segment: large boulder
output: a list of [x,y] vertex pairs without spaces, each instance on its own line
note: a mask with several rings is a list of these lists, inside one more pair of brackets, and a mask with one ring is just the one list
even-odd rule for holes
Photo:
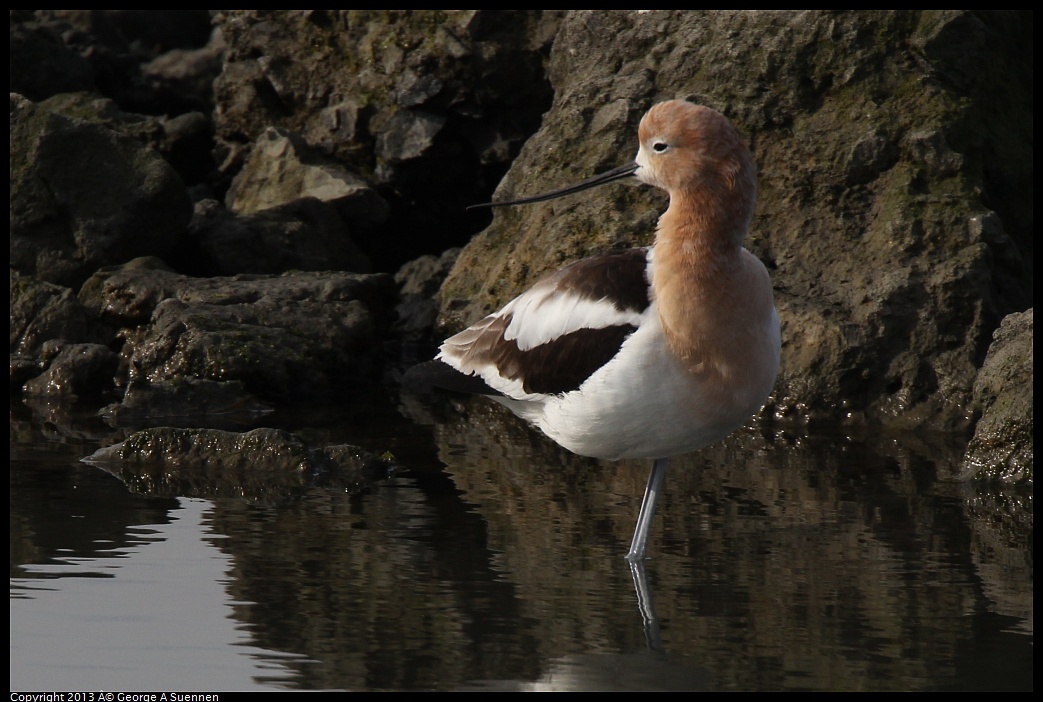
[[40,108],[21,96],[10,96],[10,265],[20,272],[56,284],[78,287],[100,266],[123,263],[135,257],[148,255],[165,256],[173,250],[191,218],[192,207],[181,178],[159,154],[132,138],[93,123],[71,119]]
[[[1032,110],[996,109],[997,105],[1031,105],[1031,18],[1016,13],[948,11],[898,12],[694,11],[570,12],[555,38],[548,71],[556,96],[539,132],[528,141],[498,190],[499,200],[537,194],[631,160],[636,149],[636,126],[645,110],[662,99],[687,98],[722,110],[749,141],[759,168],[760,203],[746,244],[771,270],[782,324],[782,366],[772,404],[778,414],[809,420],[882,423],[909,428],[962,429],[971,426],[971,389],[990,337],[1003,314],[1031,305]],[[506,209],[464,249],[442,289],[440,323],[444,332],[456,331],[505,303],[546,273],[576,258],[652,241],[656,219],[665,206],[664,195],[650,188],[615,186],[590,195]]]

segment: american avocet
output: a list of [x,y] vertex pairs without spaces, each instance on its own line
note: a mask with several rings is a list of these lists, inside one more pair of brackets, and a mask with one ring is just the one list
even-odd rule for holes
[[653,247],[611,253],[574,263],[543,279],[500,310],[443,342],[436,360],[426,365],[431,383],[447,388],[490,394],[562,446],[580,455],[609,459],[655,458],[628,557],[632,564],[643,560],[649,528],[665,473],[667,456],[694,451],[730,434],[760,408],[772,390],[780,361],[780,330],[767,269],[742,246],[755,206],[756,176],[753,157],[725,117],[709,108],[677,100],[657,104],[643,117],[639,129],[639,148],[635,162],[545,195],[489,205],[523,204],[562,196],[630,176],[669,192],[669,207],[659,220]]

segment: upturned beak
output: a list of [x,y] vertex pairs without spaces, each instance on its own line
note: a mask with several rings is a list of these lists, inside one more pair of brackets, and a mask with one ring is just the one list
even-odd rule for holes
[[598,174],[573,185],[536,196],[508,201],[484,203],[470,206],[465,209],[472,209],[534,203],[553,199],[575,193],[634,175],[639,166],[636,162],[632,163]]

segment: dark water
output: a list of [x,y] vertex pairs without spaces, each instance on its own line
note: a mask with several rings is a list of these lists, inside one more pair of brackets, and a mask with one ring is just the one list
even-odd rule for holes
[[645,462],[605,463],[573,457],[481,399],[459,406],[380,396],[345,401],[345,408],[270,418],[263,425],[289,428],[315,444],[352,442],[376,452],[391,451],[407,470],[359,495],[319,491],[280,505],[132,495],[117,479],[77,460],[119,437],[95,422],[70,419],[59,411],[11,405],[11,690],[468,689],[906,690],[1032,690],[1032,529],[1020,526],[1018,509],[1005,512],[951,479],[960,451],[949,442],[906,437],[822,435],[745,430],[717,447],[673,461],[649,544],[644,615],[624,558],[649,467]]

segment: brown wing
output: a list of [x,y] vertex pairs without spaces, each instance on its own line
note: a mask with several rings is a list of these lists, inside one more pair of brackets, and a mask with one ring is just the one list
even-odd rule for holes
[[535,394],[558,394],[574,390],[616,354],[626,338],[637,328],[637,320],[650,303],[647,273],[647,249],[632,249],[579,261],[549,276],[500,310],[446,341],[437,360],[457,372],[460,377],[440,369],[436,385],[470,392],[501,393],[516,399]]

